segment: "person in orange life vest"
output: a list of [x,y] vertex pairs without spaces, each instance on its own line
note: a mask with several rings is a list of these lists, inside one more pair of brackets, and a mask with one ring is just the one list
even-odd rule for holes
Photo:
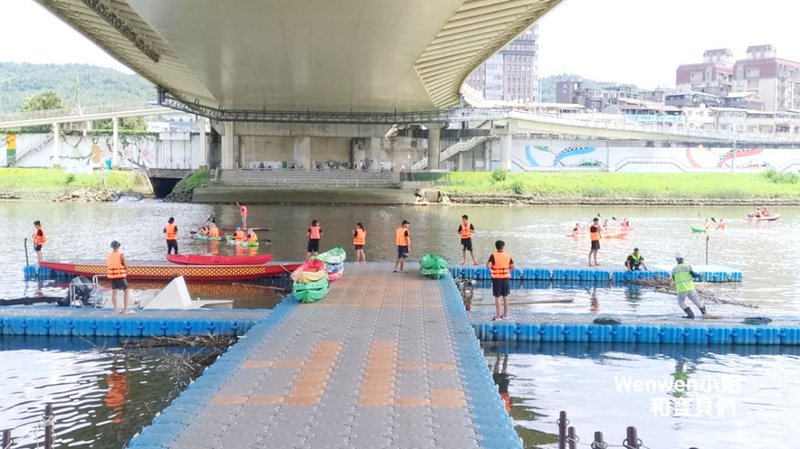
[[595,217],[589,229],[591,243],[589,255],[589,266],[598,266],[597,259],[597,253],[600,248],[600,243],[601,233],[602,229],[599,224],[599,219]]
[[174,217],[170,217],[166,226],[164,227],[163,232],[165,236],[167,245],[168,255],[174,250],[174,254],[178,254],[178,243],[177,239],[178,229],[174,222],[175,222]]
[[112,296],[112,302],[114,313],[119,313],[117,298],[117,290],[123,290],[123,306],[122,313],[133,313],[133,311],[128,309],[129,299],[128,285],[126,280],[127,274],[127,264],[124,256],[119,249],[121,245],[117,240],[111,242],[112,252],[107,255],[107,277],[111,280]]
[[406,220],[403,220],[400,228],[396,229],[397,259],[395,265],[394,272],[400,271],[405,272],[404,268],[405,260],[408,256],[411,246],[411,241],[409,231],[410,222]]
[[219,229],[213,221],[212,221],[208,227],[208,237],[213,238],[219,238]]
[[246,241],[250,243],[257,242],[258,240],[258,238],[255,232],[251,230],[248,230],[247,232],[247,236]]
[[461,237],[462,253],[462,265],[466,265],[466,254],[469,250],[474,265],[479,265],[473,251],[472,238],[474,231],[474,226],[470,223],[467,215],[463,215],[462,219],[457,231]]
[[33,222],[36,229],[32,237],[33,244],[34,250],[36,253],[38,262],[41,263],[43,259],[41,252],[42,247],[46,241],[46,234],[39,220]]
[[237,227],[234,233],[234,241],[239,242],[244,241],[245,239],[245,233],[242,229],[241,227]]
[[725,230],[726,228],[726,224],[723,218],[720,218],[719,222],[717,224],[716,229],[721,230]]
[[[495,241],[496,252],[491,255],[487,262],[486,266],[491,272],[493,296],[495,297],[496,312],[495,316],[492,320],[508,319],[508,297],[510,294],[510,283],[511,273],[515,268],[514,262],[510,255],[504,249],[505,243],[501,240]],[[503,314],[500,313],[501,309],[500,300],[501,296],[503,300]]]
[[236,204],[239,208],[239,212],[241,219],[241,223],[242,223],[241,227],[244,229],[247,229],[247,222],[248,208],[238,202],[236,202]]
[[307,231],[308,235],[308,239],[307,249],[306,260],[309,260],[311,256],[316,256],[319,251],[319,245],[322,233],[321,229],[317,220],[312,220],[311,224]]
[[508,392],[508,388],[510,383],[510,377],[507,372],[508,356],[506,353],[502,354],[502,367],[501,364],[501,354],[497,352],[493,372],[493,379],[498,388],[499,393],[504,403],[506,412],[511,414],[511,398]]
[[361,222],[356,224],[356,228],[353,232],[353,241],[354,249],[356,253],[356,263],[366,263],[364,248],[366,241],[366,232]]

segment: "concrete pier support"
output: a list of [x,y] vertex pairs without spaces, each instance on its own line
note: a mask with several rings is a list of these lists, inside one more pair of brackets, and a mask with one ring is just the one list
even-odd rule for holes
[[222,135],[221,156],[221,168],[224,170],[231,170],[239,167],[235,167],[235,162],[234,158],[235,156],[234,145],[235,139],[233,127],[234,129],[233,122],[224,122],[224,134]]
[[315,169],[314,163],[311,152],[311,137],[306,136],[294,138],[293,153],[293,157],[295,161],[299,162],[299,164],[307,169]]
[[500,135],[500,168],[504,170],[511,170],[511,160],[512,138],[512,134],[507,131]]
[[369,145],[367,149],[366,158],[369,161],[366,167],[370,170],[379,170],[381,161],[381,152],[382,138],[378,137],[371,137],[369,141]]
[[205,117],[199,117],[197,122],[199,129],[199,137],[201,160],[199,164],[201,168],[204,167],[208,168],[211,157],[210,152],[210,146],[208,145],[206,133],[206,128],[208,124],[208,119]]
[[441,142],[440,138],[441,134],[441,124],[435,123],[426,124],[428,131],[428,162],[427,166],[428,170],[440,170],[441,146]]
[[118,169],[119,135],[119,119],[116,117],[112,117],[112,151],[111,166],[114,170]]
[[52,123],[53,141],[53,151],[52,168],[60,168],[60,154],[59,156],[60,148],[60,132],[58,123]]

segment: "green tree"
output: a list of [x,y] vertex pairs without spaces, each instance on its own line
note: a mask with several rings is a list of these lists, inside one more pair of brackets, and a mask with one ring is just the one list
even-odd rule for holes
[[55,91],[46,91],[37,95],[27,98],[20,108],[21,112],[26,112],[57,109],[66,109],[68,106]]
[[[147,126],[143,117],[127,117],[119,119],[119,131],[125,133],[142,133],[147,131]],[[110,119],[103,120],[98,120],[94,122],[93,129],[97,131],[103,130],[104,131],[108,130],[109,131],[113,129],[112,120]]]
[[[60,109],[65,109],[69,107],[61,98],[58,94],[53,91],[45,91],[45,92],[29,97],[25,100],[20,108],[21,112],[27,112]],[[48,126],[40,126],[26,127],[21,129],[22,132],[33,133],[46,133],[52,129]]]

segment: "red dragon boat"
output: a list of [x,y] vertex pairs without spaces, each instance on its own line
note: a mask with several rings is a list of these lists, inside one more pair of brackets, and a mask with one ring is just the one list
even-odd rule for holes
[[272,261],[272,255],[236,256],[202,255],[168,254],[165,258],[171,263],[183,265],[262,265]]
[[[220,282],[249,280],[290,273],[302,264],[285,262],[262,265],[186,265],[160,264],[137,265],[129,264],[127,268],[127,280],[170,280],[181,275],[188,281]],[[47,262],[43,261],[39,264],[41,268],[46,268],[75,275],[85,276],[91,279],[95,275],[105,276],[107,272],[106,263],[73,263]]]

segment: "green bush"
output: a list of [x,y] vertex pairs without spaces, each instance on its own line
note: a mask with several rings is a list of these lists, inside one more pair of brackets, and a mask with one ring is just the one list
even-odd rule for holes
[[524,183],[520,180],[514,180],[510,185],[509,187],[511,191],[515,194],[521,195],[525,193],[525,188]]
[[779,184],[797,184],[800,180],[800,176],[796,173],[785,173],[777,171],[773,169],[769,169],[763,173],[764,178],[774,183]]
[[507,172],[504,170],[499,168],[494,170],[491,173],[491,179],[493,183],[496,183],[505,181],[507,177]]
[[74,174],[69,173],[69,174],[66,175],[65,180],[65,184],[70,185],[68,184],[72,184],[75,180],[76,179]]

